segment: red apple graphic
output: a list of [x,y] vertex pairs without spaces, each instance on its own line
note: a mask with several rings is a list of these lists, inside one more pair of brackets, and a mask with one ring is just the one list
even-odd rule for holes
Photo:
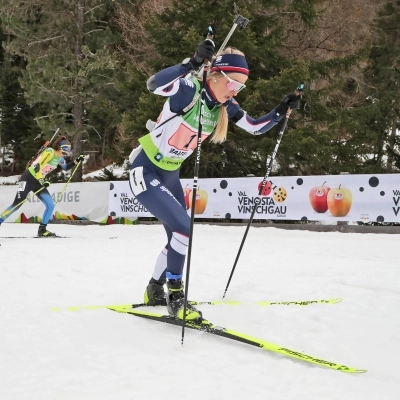
[[[261,194],[263,196],[267,196],[271,193],[272,187],[272,186],[271,182],[267,181],[265,185]],[[263,181],[261,181],[258,186],[258,193],[259,193],[262,186]]]
[[[208,193],[204,190],[199,188],[196,192],[195,209],[195,214],[200,214],[204,213],[208,200]],[[192,194],[189,198],[189,202],[190,208],[192,205],[192,196],[193,198]]]
[[329,192],[330,192],[330,188],[325,186],[326,181],[325,181],[322,186],[317,186],[312,188],[309,193],[309,197],[310,203],[315,212],[321,213],[325,213],[328,209],[327,197]]
[[183,189],[184,193],[184,197],[186,208],[187,211],[190,207],[190,200],[192,189],[187,187]]
[[345,216],[349,213],[352,203],[352,194],[350,190],[346,188],[341,188],[340,184],[339,187],[330,190],[328,194],[327,201],[329,212],[335,217],[341,217]]

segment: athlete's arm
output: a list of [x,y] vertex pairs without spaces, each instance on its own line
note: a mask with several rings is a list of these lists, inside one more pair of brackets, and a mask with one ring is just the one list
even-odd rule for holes
[[189,79],[183,78],[188,74],[188,70],[192,69],[192,67],[187,67],[187,64],[179,64],[165,69],[152,76],[147,82],[148,89],[155,94],[167,97],[170,97],[170,111],[177,113],[185,108],[192,100],[196,92],[196,88],[193,82]]
[[193,69],[190,63],[188,64],[182,64],[182,63],[164,69],[153,75],[149,78],[147,82],[147,86],[148,90],[156,94],[164,96],[170,96],[176,92],[176,87],[174,87],[174,83],[181,78],[185,77],[189,71]]
[[282,117],[275,111],[275,109],[259,118],[255,119],[248,115],[246,111],[242,110],[236,100],[232,98],[228,104],[227,109],[229,120],[237,126],[254,135],[259,135],[264,133],[268,131],[276,125],[280,121]]
[[59,167],[64,170],[68,170],[72,169],[75,165],[75,163],[73,161],[69,163],[66,163],[65,159],[62,157],[59,163]]

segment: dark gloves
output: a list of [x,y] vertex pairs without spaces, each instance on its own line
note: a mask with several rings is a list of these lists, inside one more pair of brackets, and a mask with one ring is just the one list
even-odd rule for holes
[[206,60],[211,61],[214,54],[215,49],[215,45],[213,41],[209,39],[208,39],[201,42],[198,47],[193,58],[191,59],[191,63],[195,69],[199,68],[204,62]]
[[292,93],[287,95],[286,95],[282,101],[275,109],[276,113],[280,115],[281,116],[285,115],[287,112],[288,108],[293,109],[298,109],[300,106],[300,102],[303,96]]
[[39,179],[40,184],[44,187],[46,188],[50,186],[50,182],[49,181],[45,181],[44,178],[40,178],[42,179]]
[[80,155],[76,158],[75,163],[76,164],[80,162],[85,160],[85,155],[81,155],[83,154]]

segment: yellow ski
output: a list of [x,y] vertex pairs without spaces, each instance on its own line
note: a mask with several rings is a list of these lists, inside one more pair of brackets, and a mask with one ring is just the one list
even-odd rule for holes
[[[336,304],[342,301],[342,298],[331,298],[333,299],[311,300],[289,301],[262,301],[253,303],[261,306],[288,305],[292,305],[303,306],[315,304]],[[54,311],[58,311],[67,310],[72,312],[84,309],[91,310],[109,308],[134,308],[143,307],[147,305],[143,303],[138,303],[136,304],[127,304],[105,305],[82,305],[62,307],[52,307],[51,310]],[[190,304],[195,305],[222,305],[237,306],[246,304],[246,302],[236,301],[230,301],[223,300],[219,301],[189,301]]]
[[[329,361],[300,352],[259,339],[250,336],[227,328],[215,325],[204,319],[196,322],[192,321],[186,321],[184,325],[188,328],[208,333],[251,345],[269,351],[317,365],[336,370],[348,373],[365,373],[367,370],[355,368]],[[139,317],[178,326],[182,326],[182,321],[171,316],[128,308],[120,307],[108,307],[113,311],[130,314]]]

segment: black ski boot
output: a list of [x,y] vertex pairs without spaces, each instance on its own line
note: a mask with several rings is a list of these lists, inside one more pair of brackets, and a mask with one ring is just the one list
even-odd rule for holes
[[38,237],[57,237],[57,235],[55,233],[51,232],[46,229],[47,225],[43,224],[40,224],[39,226],[38,233]]
[[[184,303],[184,286],[182,280],[168,280],[167,283],[168,294],[167,295],[167,307],[169,314],[179,319],[183,319]],[[186,320],[195,320],[203,318],[201,312],[191,305],[192,304],[187,303],[186,312]]]
[[149,283],[144,294],[144,304],[151,306],[167,306],[166,294],[163,286],[165,282],[156,281],[153,277],[149,282]]

